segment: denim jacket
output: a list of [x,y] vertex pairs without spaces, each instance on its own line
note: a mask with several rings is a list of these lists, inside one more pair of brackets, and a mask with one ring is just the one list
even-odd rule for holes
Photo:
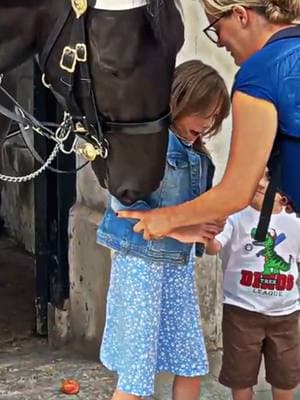
[[[181,265],[187,264],[194,244],[185,244],[171,238],[165,238],[161,240],[157,240],[145,241],[141,234],[133,232],[133,227],[137,221],[132,219],[121,219],[115,216],[115,212],[122,209],[139,210],[145,210],[160,207],[175,205],[194,199],[211,187],[214,170],[214,166],[209,156],[205,153],[196,152],[193,148],[185,145],[171,132],[169,134],[169,142],[166,160],[166,165],[164,177],[158,189],[145,199],[136,202],[130,206],[125,206],[112,196],[110,199],[110,203],[98,228],[97,233],[97,242],[105,246],[124,253],[140,257],[152,261],[170,263]],[[196,245],[196,255],[202,255],[203,251],[203,245]]]

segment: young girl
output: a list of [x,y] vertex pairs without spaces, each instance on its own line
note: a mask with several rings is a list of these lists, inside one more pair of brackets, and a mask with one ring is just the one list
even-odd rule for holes
[[[110,286],[108,295],[106,323],[101,350],[101,360],[106,367],[117,372],[119,377],[117,388],[113,396],[113,400],[131,400],[153,395],[155,374],[165,370],[175,375],[173,390],[173,400],[198,400],[200,393],[200,377],[208,372],[208,365],[204,339],[200,323],[200,314],[194,278],[196,246],[200,255],[203,249],[199,246],[181,243],[174,239],[168,238],[158,241],[145,241],[141,235],[133,232],[134,220],[118,219],[115,212],[125,207],[113,197],[111,202],[97,232],[97,242],[115,250],[113,257]],[[197,60],[184,63],[176,68],[171,97],[172,126],[170,131],[165,174],[159,188],[147,198],[134,203],[129,209],[140,210],[177,204],[195,198],[211,186],[214,167],[202,141],[203,137],[209,137],[218,133],[222,122],[229,112],[229,97],[224,81],[214,69]],[[218,226],[211,224],[202,224],[199,238],[205,243],[219,231]]]

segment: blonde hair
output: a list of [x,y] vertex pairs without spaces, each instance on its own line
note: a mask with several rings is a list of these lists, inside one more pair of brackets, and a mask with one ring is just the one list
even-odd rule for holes
[[223,120],[228,116],[230,109],[230,99],[229,94],[223,79],[215,69],[210,66],[205,64],[199,60],[190,60],[179,65],[175,70],[171,93],[171,100],[170,105],[172,116],[172,120],[176,125],[176,119],[186,116],[193,115],[207,115],[210,111],[211,115],[213,107],[216,116],[211,127],[205,136],[210,137],[218,133],[221,127]]
[[261,14],[271,23],[277,24],[286,23],[290,23],[299,18],[300,16],[300,0],[201,0],[202,3],[207,14],[218,17],[227,13],[231,12],[233,7],[238,5],[255,9]]

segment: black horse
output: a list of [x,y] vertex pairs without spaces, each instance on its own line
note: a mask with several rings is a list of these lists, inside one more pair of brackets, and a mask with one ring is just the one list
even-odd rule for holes
[[[0,73],[5,73],[31,57],[36,56],[47,81],[63,106],[71,110],[71,114],[88,115],[86,103],[94,103],[97,121],[109,145],[108,158],[104,161],[98,156],[93,163],[93,167],[102,187],[106,184],[110,192],[126,204],[143,197],[157,188],[163,175],[167,142],[167,119],[170,91],[176,55],[183,43],[184,33],[182,19],[174,0],[135,0],[136,8],[116,10],[99,9],[109,4],[109,0],[89,0],[84,25],[76,25],[81,17],[75,15],[76,7],[80,8],[87,0],[0,0]],[[79,68],[73,64],[73,49],[78,46],[78,59],[87,57],[88,68],[84,73],[90,74],[92,93],[88,98],[81,93],[82,87],[78,82],[84,80]],[[66,87],[72,82],[72,94],[66,99]],[[120,0],[120,9],[124,3],[129,4],[129,0]],[[95,135],[99,135],[99,127],[96,123]]]

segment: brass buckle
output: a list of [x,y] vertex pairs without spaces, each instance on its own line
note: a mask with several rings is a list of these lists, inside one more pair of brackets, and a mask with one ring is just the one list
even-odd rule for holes
[[70,73],[74,73],[75,71],[76,64],[77,60],[77,51],[69,46],[65,46],[63,50],[62,55],[60,60],[60,64],[59,64],[61,68],[62,69]]
[[75,47],[76,51],[76,55],[77,61],[82,62],[86,62],[87,60],[87,48],[85,43],[77,43]]
[[72,7],[76,15],[76,17],[77,19],[86,12],[87,8],[87,0],[71,0]]
[[76,122],[75,124],[74,133],[82,134],[88,132],[86,128],[85,128],[81,122]]
[[90,143],[84,143],[77,148],[77,154],[81,154],[87,161],[94,161],[97,156],[99,153],[97,149]]

